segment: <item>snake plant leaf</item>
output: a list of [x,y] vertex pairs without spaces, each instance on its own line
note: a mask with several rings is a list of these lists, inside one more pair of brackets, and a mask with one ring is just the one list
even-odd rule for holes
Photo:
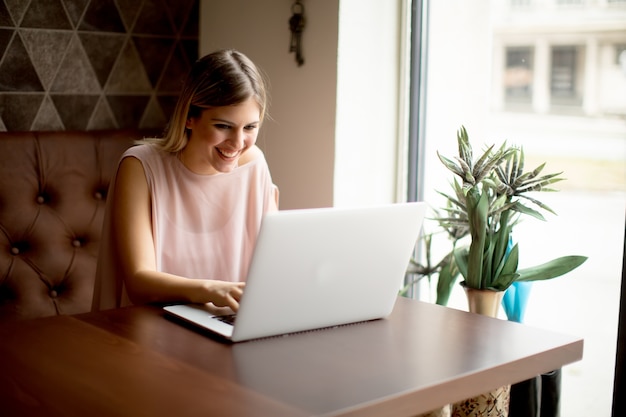
[[[486,234],[485,244],[485,248],[483,250],[481,285],[481,288],[488,288],[492,286],[495,279],[495,276],[493,272],[494,246],[494,242],[490,235]],[[473,268],[469,267],[467,268],[471,270]]]
[[485,153],[479,160],[476,164],[476,167],[474,171],[478,182],[482,181],[483,179],[487,178],[491,175],[494,168],[500,164],[502,160],[506,158],[507,154],[506,150],[499,149],[496,153],[492,153],[493,146],[490,146]]
[[453,260],[452,254],[448,254],[450,261],[442,267],[439,273],[437,285],[437,289],[436,304],[443,305],[447,305],[450,296],[459,274],[459,270]]
[[506,289],[514,281],[508,281],[509,278],[513,278],[515,280],[518,276],[517,272],[519,259],[519,251],[518,246],[519,245],[515,244],[509,253],[503,257],[504,261],[501,268],[500,267],[496,270],[496,274],[499,278],[498,280],[498,284],[502,285],[505,284],[502,289]]
[[553,189],[547,188],[548,185],[565,180],[562,178],[553,178],[551,179],[547,179],[539,180],[531,182],[524,184],[517,188],[516,195],[527,192],[534,192],[543,191],[541,192],[557,191]]
[[508,184],[508,177],[507,173],[503,167],[499,165],[495,167],[494,166],[494,171],[499,181],[504,184]]
[[496,177],[492,178],[488,177],[484,177],[482,181],[482,185],[487,188],[494,189],[492,190],[496,190],[501,187],[500,186],[501,182],[500,183]]
[[546,164],[545,162],[544,162],[532,171],[532,176],[535,177],[542,171]]
[[498,291],[503,291],[510,287],[512,283],[518,280],[519,280],[519,275],[518,273],[515,273],[511,274],[504,274],[500,276],[498,281],[497,282],[494,286],[489,288],[490,289]]
[[477,172],[484,173],[489,171],[488,165],[493,161],[492,151],[495,145],[492,145],[488,147],[478,159],[474,165]]
[[468,218],[470,226],[471,242],[468,257],[468,265],[472,266],[468,270],[468,275],[465,277],[468,285],[473,288],[481,288],[481,281],[483,269],[482,264],[483,254],[486,243],[487,224],[487,220],[489,204],[487,193],[480,193],[474,189],[473,192],[468,194]]
[[473,185],[477,182],[472,172],[472,169],[469,164],[462,159],[458,158],[457,159],[457,160],[462,169],[464,174],[463,176],[464,182],[466,182]]
[[[536,178],[537,176],[541,171],[545,165],[545,162],[538,167],[534,170],[530,172],[527,172],[519,176],[515,182],[514,186],[518,187],[527,182]],[[550,174],[553,176],[557,176],[563,173],[561,172],[562,173]]]
[[519,277],[517,281],[533,281],[551,279],[565,274],[573,270],[583,264],[588,258],[584,256],[571,255],[558,258],[537,266],[518,270]]
[[[524,174],[524,180],[522,185],[531,185],[531,184],[547,182],[548,184],[564,180],[564,178],[558,177],[564,172],[556,172],[558,173],[547,174],[543,176],[539,177],[532,175],[532,173],[528,173]],[[556,180],[548,181],[552,179]]]
[[538,219],[539,220],[544,221],[546,220],[544,216],[538,211],[524,205],[518,201],[513,204],[512,205],[511,209],[519,213],[526,214]]
[[519,197],[530,201],[534,204],[547,211],[555,215],[556,215],[556,212],[545,204],[531,197],[524,195],[520,195]]
[[453,251],[454,258],[454,262],[455,262],[460,273],[466,281],[468,274],[468,259],[469,249],[466,247],[461,247],[457,248]]
[[451,196],[448,194],[441,192],[437,191],[437,193],[441,195],[447,199],[449,203],[465,211],[465,206],[462,201],[464,201],[462,199],[458,198],[458,195],[456,198]]
[[455,174],[461,177],[462,178],[464,177],[464,173],[461,167],[460,167],[452,160],[442,155],[438,152],[437,153],[437,154],[440,160],[444,165],[447,168]]
[[470,164],[473,159],[472,148],[469,142],[469,139],[466,128],[462,125],[457,132],[457,140],[458,150],[459,156]]
[[520,157],[520,153],[516,152],[512,152],[508,158],[506,158],[506,172],[508,172],[508,184],[514,184],[516,180],[523,172],[523,156]]
[[515,204],[513,203],[507,203],[508,200],[507,195],[499,195],[491,204],[491,205],[490,209],[495,212],[495,211],[500,210],[505,210],[509,208]]

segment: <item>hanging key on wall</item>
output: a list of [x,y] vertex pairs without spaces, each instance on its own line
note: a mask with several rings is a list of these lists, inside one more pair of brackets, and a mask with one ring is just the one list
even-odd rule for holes
[[304,63],[304,58],[302,54],[301,37],[303,30],[305,26],[304,7],[300,0],[296,0],[292,7],[292,15],[289,21],[289,26],[291,33],[291,38],[289,51],[290,53],[295,52],[295,56],[298,66],[302,66]]

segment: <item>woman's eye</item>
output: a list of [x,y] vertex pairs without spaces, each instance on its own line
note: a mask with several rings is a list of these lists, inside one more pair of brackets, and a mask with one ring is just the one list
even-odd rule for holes
[[244,129],[251,131],[256,129],[257,127],[257,125],[249,125],[244,127],[246,128]]
[[230,127],[229,125],[223,124],[216,124],[215,127],[219,129],[229,129]]

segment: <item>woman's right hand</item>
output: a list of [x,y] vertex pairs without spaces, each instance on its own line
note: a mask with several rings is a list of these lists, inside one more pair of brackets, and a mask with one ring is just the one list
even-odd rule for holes
[[202,285],[203,291],[198,294],[199,298],[198,300],[192,300],[192,302],[204,303],[209,302],[218,307],[230,307],[235,313],[239,307],[239,302],[242,296],[245,285],[245,282],[231,282],[212,280],[205,280]]

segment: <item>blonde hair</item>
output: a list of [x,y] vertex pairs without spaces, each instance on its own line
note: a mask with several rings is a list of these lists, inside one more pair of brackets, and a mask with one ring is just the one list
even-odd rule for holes
[[252,61],[242,53],[231,49],[226,49],[214,52],[201,58],[196,61],[187,77],[168,125],[162,138],[151,141],[164,151],[171,152],[178,152],[186,146],[189,138],[186,123],[189,118],[199,117],[204,109],[211,107],[219,107],[239,104],[252,97],[259,104],[261,122],[265,116],[268,98],[265,77]]

